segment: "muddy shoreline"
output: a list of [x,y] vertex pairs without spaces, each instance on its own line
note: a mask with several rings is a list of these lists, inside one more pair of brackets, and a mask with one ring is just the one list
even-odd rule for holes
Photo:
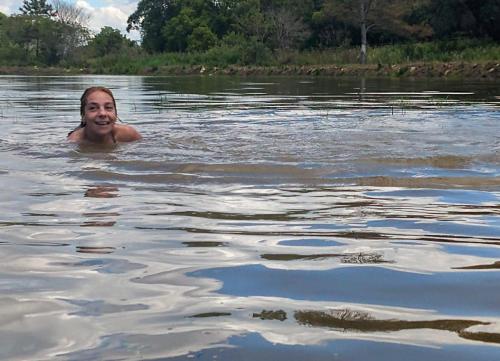
[[262,75],[282,75],[286,76],[301,75],[313,76],[394,77],[427,78],[472,79],[480,79],[495,80],[500,78],[500,62],[471,63],[457,62],[448,62],[444,63],[415,63],[388,65],[378,64],[360,65],[356,64],[344,65],[326,65],[304,66],[294,65],[272,66],[244,66],[208,67],[203,65],[193,66],[184,66],[180,65],[172,66],[146,67],[133,73],[127,72],[122,73],[103,69],[43,67],[30,66],[26,67],[0,67],[0,75],[88,75],[92,74],[129,75],[149,75],[153,76],[170,75],[234,75],[239,76]]

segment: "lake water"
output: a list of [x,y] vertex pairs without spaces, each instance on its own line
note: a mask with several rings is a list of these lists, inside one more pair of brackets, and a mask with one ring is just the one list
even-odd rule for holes
[[[272,77],[253,78],[209,77],[4,77],[0,77],[0,256],[0,359],[7,360],[490,360],[500,359],[500,84],[492,82],[429,81]],[[105,85],[114,90],[121,119],[141,130],[144,140],[107,149],[91,149],[66,143],[65,135],[79,123],[79,97],[86,86]]]

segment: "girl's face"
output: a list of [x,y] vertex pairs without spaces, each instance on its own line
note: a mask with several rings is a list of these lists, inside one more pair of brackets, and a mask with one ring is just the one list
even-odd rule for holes
[[84,119],[86,130],[93,135],[101,137],[111,133],[117,118],[116,111],[112,97],[103,91],[97,90],[88,95],[84,109]]

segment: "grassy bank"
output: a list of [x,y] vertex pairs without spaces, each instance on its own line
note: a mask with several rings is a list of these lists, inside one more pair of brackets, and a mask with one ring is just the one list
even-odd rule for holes
[[117,54],[96,58],[92,58],[76,63],[70,63],[65,67],[48,68],[34,67],[1,67],[0,74],[118,74],[141,75],[206,74],[236,74],[243,75],[260,74],[289,75],[342,75],[391,76],[470,78],[489,78],[496,79],[500,77],[500,44],[468,39],[457,39],[452,41],[393,45],[369,49],[367,65],[357,65],[359,52],[358,48],[339,48],[331,50],[302,52],[290,51],[271,52],[264,48],[252,49],[244,49],[232,47],[218,47],[202,53],[173,53],[151,54],[142,53],[132,54]]

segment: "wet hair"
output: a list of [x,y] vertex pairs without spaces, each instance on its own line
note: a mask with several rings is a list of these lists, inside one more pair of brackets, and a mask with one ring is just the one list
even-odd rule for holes
[[90,87],[85,90],[81,97],[80,102],[80,110],[81,120],[80,127],[84,127],[85,125],[84,119],[85,111],[85,107],[87,104],[87,100],[89,96],[93,93],[97,91],[101,91],[107,94],[111,97],[115,111],[116,116],[117,116],[117,112],[116,103],[115,99],[111,90],[105,87],[100,86],[96,86],[94,87]]

